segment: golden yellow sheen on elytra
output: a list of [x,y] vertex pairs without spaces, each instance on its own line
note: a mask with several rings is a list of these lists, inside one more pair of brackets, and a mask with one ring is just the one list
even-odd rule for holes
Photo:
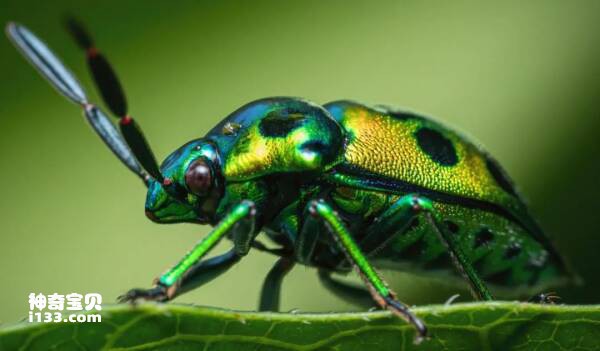
[[225,176],[229,179],[235,179],[242,175],[245,176],[252,174],[259,177],[269,167],[271,171],[278,170],[284,170],[290,167],[297,168],[315,169],[319,163],[319,155],[310,152],[304,153],[297,148],[298,142],[307,141],[310,139],[305,130],[299,129],[282,138],[266,138],[260,135],[256,124],[246,131],[244,146],[240,144],[234,148],[228,160],[225,164],[224,171]]
[[[484,154],[474,145],[449,130],[440,130],[427,121],[420,119],[399,120],[376,110],[355,105],[347,108],[343,119],[338,121],[351,135],[344,154],[345,162],[376,174],[395,179],[407,181],[425,188],[456,195],[501,203],[513,203],[513,198],[499,187],[487,168]],[[455,148],[459,163],[451,166],[445,166],[436,162],[421,150],[414,135],[416,131],[424,126],[436,129],[452,142]]]
[[[332,120],[321,117],[311,116],[301,116],[290,114],[287,118],[294,127],[280,135],[266,135],[261,129],[261,124],[266,124],[270,119],[256,121],[240,133],[239,141],[227,156],[224,166],[224,174],[227,180],[241,180],[279,172],[302,171],[308,172],[325,170],[332,166],[341,145],[340,141],[342,132],[338,125]],[[281,123],[272,118],[270,123]],[[317,139],[320,143],[314,143]]]

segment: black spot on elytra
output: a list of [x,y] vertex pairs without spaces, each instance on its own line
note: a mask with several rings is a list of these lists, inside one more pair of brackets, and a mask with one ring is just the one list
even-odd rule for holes
[[497,162],[490,157],[486,157],[486,166],[494,179],[499,186],[505,191],[512,195],[516,195],[516,192],[512,183],[509,179],[505,172]]
[[494,237],[494,234],[487,228],[483,228],[475,235],[474,248],[482,247],[480,246],[486,245],[492,241]]
[[420,129],[414,134],[417,139],[417,142],[422,151],[428,155],[435,162],[443,166],[454,166],[458,161],[456,151],[451,141],[437,131],[426,127]]
[[504,254],[504,258],[506,259],[510,259],[515,257],[519,255],[520,254],[522,249],[520,245],[516,243],[511,243],[506,250]]
[[295,129],[301,126],[305,120],[303,116],[289,111],[273,111],[261,120],[259,124],[259,130],[262,135],[266,137],[285,137]]
[[451,233],[455,234],[459,231],[459,227],[456,223],[449,220],[446,220],[443,222],[446,227]]
[[510,282],[512,275],[512,271],[511,269],[507,269],[488,275],[483,279],[489,283],[497,285],[506,285]]

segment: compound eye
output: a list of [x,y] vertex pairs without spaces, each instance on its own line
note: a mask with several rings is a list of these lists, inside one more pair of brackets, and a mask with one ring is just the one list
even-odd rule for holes
[[211,169],[205,162],[203,159],[198,159],[191,164],[188,168],[185,175],[185,182],[188,189],[193,193],[197,195],[205,195],[211,187],[212,181]]

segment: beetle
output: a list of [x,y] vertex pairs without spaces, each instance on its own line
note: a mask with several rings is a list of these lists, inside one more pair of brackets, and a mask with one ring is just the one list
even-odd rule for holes
[[[509,177],[493,157],[463,136],[428,117],[384,106],[370,106],[352,101],[342,100],[320,105],[299,98],[273,97],[250,102],[226,117],[203,137],[188,142],[168,156],[159,167],[139,126],[129,114],[123,89],[112,67],[80,23],[70,19],[68,27],[76,42],[85,52],[94,80],[109,110],[119,118],[120,134],[103,111],[89,102],[83,89],[72,74],[39,38],[21,24],[8,23],[7,35],[20,51],[61,94],[82,107],[87,120],[115,155],[144,182],[148,189],[145,207],[147,217],[158,224],[186,222],[212,225],[214,229],[169,270],[158,278],[151,289],[132,289],[118,299],[123,302],[142,300],[167,301],[231,267],[253,248],[280,256],[266,278],[260,300],[260,310],[277,310],[282,279],[296,263],[316,267],[322,280],[330,287],[341,285],[330,274],[356,271],[375,302],[413,325],[419,340],[427,335],[427,328],[390,289],[375,268],[407,269],[420,274],[439,274],[463,276],[477,299],[493,300],[488,284],[494,288],[536,290],[568,281],[572,275],[560,255],[532,217]],[[233,248],[223,255],[204,259],[213,247],[225,236],[233,241]],[[278,248],[269,248],[256,238],[262,232]]]

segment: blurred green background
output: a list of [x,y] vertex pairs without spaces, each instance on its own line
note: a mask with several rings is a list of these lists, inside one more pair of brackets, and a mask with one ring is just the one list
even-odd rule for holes
[[[0,21],[17,20],[41,35],[77,75],[97,102],[81,53],[64,32],[59,20],[67,12],[81,17],[95,35],[100,46],[117,68],[128,94],[132,114],[139,119],[159,159],[190,139],[201,136],[214,124],[241,105],[258,98],[276,95],[301,96],[320,103],[342,98],[401,106],[427,113],[474,137],[501,161],[519,185],[541,223],[588,285],[557,290],[567,303],[600,303],[600,229],[600,108],[600,1],[516,1],[494,4],[475,1],[251,1],[180,1],[174,2],[124,1],[4,1],[0,2]],[[79,109],[58,96],[15,51],[4,37],[0,41],[0,220],[0,321],[13,322],[28,315],[28,293],[100,292],[108,303],[131,287],[146,287],[208,231],[207,227],[189,225],[156,226],[144,217],[145,187],[120,164],[83,122]],[[275,258],[254,252],[225,275],[206,286],[182,297],[178,301],[248,310],[256,308],[260,285]],[[358,308],[337,299],[319,285],[314,269],[297,266],[283,284],[282,310],[298,308],[302,311],[354,310]],[[466,290],[406,274],[384,272],[402,299],[410,304],[441,303],[454,293],[461,293],[461,301],[471,300]],[[218,251],[226,249],[230,243],[222,243]]]

